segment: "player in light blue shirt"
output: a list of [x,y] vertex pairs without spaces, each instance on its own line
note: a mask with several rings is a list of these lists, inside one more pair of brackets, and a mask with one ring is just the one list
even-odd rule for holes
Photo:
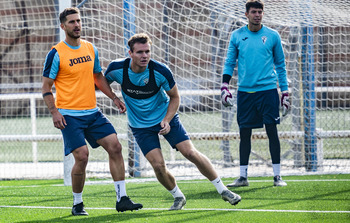
[[[172,74],[169,68],[165,65],[154,60],[149,61],[152,63],[156,87],[157,85],[162,87],[150,97],[140,98],[141,94],[147,92],[141,92],[135,93],[140,89],[133,89],[135,96],[129,95],[128,91],[122,93],[127,109],[129,125],[134,128],[144,128],[153,126],[160,123],[164,118],[167,112],[167,108],[169,104],[169,98],[165,92],[169,91],[176,85]],[[126,58],[116,60],[111,63],[105,73],[106,78],[110,82],[115,81],[122,85],[123,83],[123,66],[125,61],[129,64],[128,71],[130,82],[137,86],[144,86],[148,83],[153,83],[149,79],[150,68],[148,67],[140,73],[136,73],[130,68],[131,60]]]
[[146,158],[152,166],[159,182],[171,193],[174,198],[174,202],[169,210],[179,210],[183,208],[186,203],[186,198],[177,185],[174,177],[167,169],[160,147],[159,135],[163,135],[170,145],[190,161],[196,165],[200,172],[212,182],[223,199],[233,205],[241,201],[241,197],[227,189],[224,185],[214,169],[209,159],[195,148],[181,122],[177,113],[180,103],[180,98],[177,86],[175,82],[171,71],[166,65],[151,59],[151,46],[152,42],[147,34],[141,33],[133,36],[128,40],[130,58],[122,59],[111,62],[105,73],[107,79],[111,84],[114,80],[121,85],[123,97],[126,105],[129,124],[138,145]]
[[285,66],[285,60],[280,37],[277,31],[262,25],[261,29],[257,31],[250,31],[247,25],[233,32],[230,39],[226,60],[224,66],[223,74],[232,76],[236,63],[238,64],[238,91],[252,92],[276,89],[276,84],[278,79],[280,90],[284,91],[288,90],[287,76]]
[[240,28],[232,32],[223,71],[223,80],[221,88],[221,97],[223,106],[232,106],[232,95],[228,88],[228,84],[232,76],[236,64],[238,64],[238,72],[237,115],[237,121],[239,126],[240,136],[240,144],[239,148],[240,156],[240,178],[236,179],[232,184],[226,186],[231,187],[248,186],[247,174],[250,153],[251,151],[251,137],[253,128],[262,128],[264,125],[269,139],[269,147],[272,160],[275,186],[287,186],[280,176],[280,144],[276,125],[280,123],[279,108],[280,101],[277,89],[277,81],[282,93],[281,104],[284,108],[284,116],[290,108],[287,77],[285,66],[285,59],[282,47],[280,36],[277,31],[262,25],[264,3],[260,0],[248,0],[246,4],[246,10],[245,14],[248,20],[248,25]]

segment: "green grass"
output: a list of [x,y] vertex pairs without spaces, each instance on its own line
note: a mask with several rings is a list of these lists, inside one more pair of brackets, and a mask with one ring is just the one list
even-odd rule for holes
[[[117,213],[115,209],[115,191],[112,183],[102,184],[87,184],[84,189],[83,199],[89,216],[71,216],[72,197],[70,186],[63,186],[63,180],[30,180],[0,181],[0,222],[67,222],[71,221],[82,222],[211,222],[350,222],[350,175],[324,175],[290,176],[284,177],[289,186],[285,187],[273,187],[271,177],[265,177],[249,178],[251,186],[232,189],[242,196],[242,201],[236,206],[232,206],[221,199],[210,182],[203,180],[178,181],[178,185],[186,196],[188,202],[182,211],[170,211],[166,210],[172,205],[173,197],[157,182],[141,182],[131,181],[127,183],[127,193],[135,201],[144,204],[144,209],[134,212]],[[223,179],[225,184],[230,183],[234,179]],[[90,178],[87,182],[96,182]]]

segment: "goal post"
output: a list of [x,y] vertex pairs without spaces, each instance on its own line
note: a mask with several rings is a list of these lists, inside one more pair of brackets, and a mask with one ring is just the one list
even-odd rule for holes
[[[80,7],[82,20],[82,38],[91,42],[98,48],[101,65],[104,71],[112,60],[127,56],[127,41],[132,33],[146,32],[152,39],[152,58],[167,64],[174,74],[181,97],[179,115],[196,148],[211,160],[221,176],[236,177],[239,172],[239,132],[234,108],[223,108],[220,99],[220,89],[223,65],[231,32],[247,24],[245,14],[245,1],[217,0],[212,1],[182,0],[132,0],[114,1],[110,0],[34,1],[23,1],[23,5],[9,0],[5,0],[0,3],[2,9],[0,31],[0,153],[0,165],[7,165],[14,169],[20,164],[59,164],[62,172],[62,143],[59,132],[53,128],[51,117],[40,96],[43,64],[47,53],[58,40],[58,15],[61,3]],[[342,173],[350,171],[349,111],[350,107],[350,66],[348,44],[350,37],[350,6],[341,0],[323,1],[310,0],[304,1],[295,0],[279,1],[265,0],[263,24],[278,31],[281,36],[286,62],[292,108],[290,115],[278,126],[282,150],[282,174]],[[130,155],[127,149],[135,141],[128,141],[127,118],[117,110],[110,100],[97,92],[98,105],[114,125],[123,146],[124,163],[138,163],[136,156],[140,158],[138,169],[140,176],[154,176],[151,167],[145,162],[141,153]],[[263,129],[253,130],[250,174],[267,176],[272,173],[267,139]],[[201,176],[197,169],[161,139],[162,151],[169,169],[175,176]],[[110,177],[106,154],[99,149],[91,149],[91,160],[88,165],[88,177]],[[230,84],[231,92],[236,92],[236,69]],[[114,90],[120,94],[120,85],[112,84]],[[9,177],[0,167],[0,178]],[[26,172],[12,177],[34,176]],[[34,94],[40,94],[30,99]]]

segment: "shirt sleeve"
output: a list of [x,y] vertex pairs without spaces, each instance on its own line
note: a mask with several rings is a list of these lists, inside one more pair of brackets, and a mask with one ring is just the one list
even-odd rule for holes
[[278,33],[277,32],[276,39],[276,43],[274,47],[274,61],[275,69],[277,74],[279,85],[281,91],[285,91],[288,90],[287,72],[286,71],[285,58],[282,46],[281,39]]
[[102,69],[100,65],[99,57],[97,48],[93,45],[94,50],[95,54],[95,58],[94,63],[93,73],[99,73],[103,70]]
[[54,47],[47,55],[45,60],[43,72],[43,76],[46,77],[53,79],[56,79],[56,77],[58,73],[60,61],[58,53],[56,49]]
[[[159,82],[161,87],[166,91],[168,91],[172,89],[172,87],[170,87],[170,85],[169,80],[162,75],[159,75]],[[156,80],[158,79],[156,76]],[[176,82],[171,82],[174,83]],[[172,86],[174,86],[173,84]]]
[[236,44],[236,41],[235,32],[232,32],[229,44],[225,61],[223,71],[223,75],[225,75],[226,74],[231,76],[232,78],[233,72],[237,62],[238,52]]
[[[165,91],[169,91],[170,90],[174,87],[175,83],[174,77],[172,72],[168,66],[162,63],[155,61],[154,67],[155,75],[156,73],[160,74],[159,76],[159,78],[157,74],[156,77],[157,84],[158,86],[162,86]],[[159,80],[159,85],[158,83]]]
[[113,83],[111,82],[115,81],[120,84],[122,83],[123,77],[123,66],[124,60],[116,60],[114,61],[113,61],[109,64],[105,73],[104,74],[108,82],[109,83]]

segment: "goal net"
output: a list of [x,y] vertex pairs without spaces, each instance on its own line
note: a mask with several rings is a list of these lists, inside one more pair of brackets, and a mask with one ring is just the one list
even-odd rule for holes
[[[143,32],[149,34],[152,40],[152,58],[168,65],[174,74],[181,95],[180,118],[196,148],[211,160],[215,168],[222,177],[235,177],[239,175],[239,137],[236,119],[236,107],[226,108],[221,105],[220,92],[223,65],[231,32],[247,24],[245,14],[245,1],[219,0],[208,1],[184,0],[127,0],[121,1],[103,0],[73,1],[68,5],[80,7],[83,27],[82,38],[92,42],[98,48],[101,65],[104,71],[113,59],[127,57],[127,40],[132,34]],[[281,36],[285,53],[292,107],[290,115],[283,119],[278,128],[281,144],[281,175],[327,173],[350,173],[350,167],[350,33],[350,6],[346,0],[265,0],[263,24],[277,30]],[[0,142],[0,179],[15,178],[63,178],[63,145],[60,131],[53,127],[51,117],[41,97],[41,81],[43,65],[47,51],[60,40],[58,16],[61,2],[57,0],[15,1],[4,0],[0,2],[1,14],[0,37]],[[154,177],[152,168],[141,154],[129,131],[126,116],[119,113],[113,103],[101,93],[97,92],[99,106],[115,127],[123,147],[123,154],[129,176]],[[252,150],[249,167],[249,176],[272,176],[272,168],[267,137],[264,129],[254,129],[252,139]],[[161,139],[162,150],[168,168],[175,176],[192,177],[202,177],[198,169]],[[102,148],[90,149],[90,160],[88,166],[88,177],[109,177],[108,156]],[[236,75],[229,85],[234,93],[236,88]],[[120,86],[113,84],[115,90],[120,93]]]

